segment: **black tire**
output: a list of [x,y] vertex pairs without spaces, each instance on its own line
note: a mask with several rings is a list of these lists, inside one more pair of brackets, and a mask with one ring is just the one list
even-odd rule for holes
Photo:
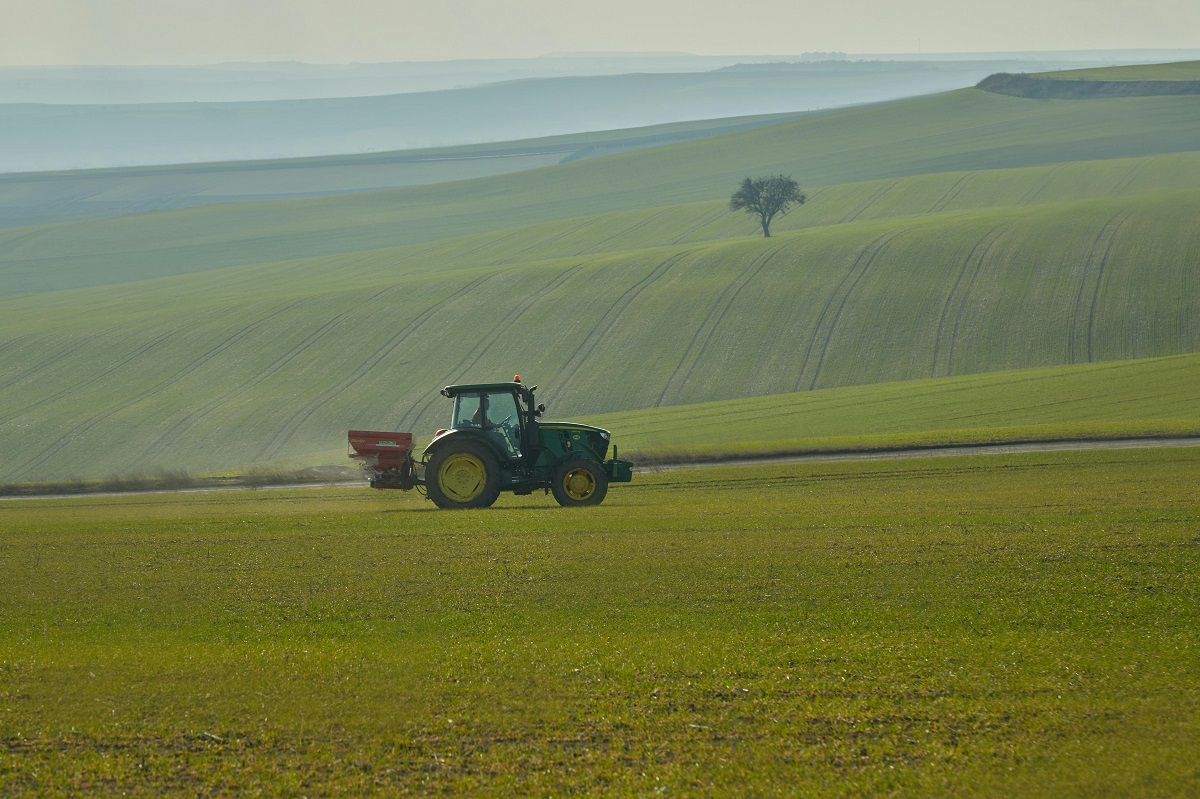
[[609,480],[600,465],[590,458],[575,456],[564,461],[555,470],[551,485],[552,491],[557,502],[564,507],[577,507],[599,505],[606,496]]
[[439,508],[452,509],[482,508],[491,506],[497,498],[500,490],[499,468],[495,458],[485,446],[475,441],[449,441],[434,452],[426,467],[426,487],[428,496]]

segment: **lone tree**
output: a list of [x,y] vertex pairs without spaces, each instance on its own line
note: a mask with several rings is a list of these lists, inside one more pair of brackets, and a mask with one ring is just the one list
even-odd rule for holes
[[757,216],[762,228],[764,237],[770,237],[770,224],[775,216],[783,213],[791,206],[804,204],[806,197],[800,191],[797,182],[789,176],[779,175],[774,177],[744,178],[738,190],[731,196],[730,205],[731,210],[744,210],[749,214]]

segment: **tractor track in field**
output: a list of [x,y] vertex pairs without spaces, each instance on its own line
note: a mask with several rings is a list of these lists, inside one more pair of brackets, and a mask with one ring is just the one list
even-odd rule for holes
[[729,212],[727,206],[723,206],[715,212],[704,217],[701,221],[697,223],[680,235],[675,237],[667,242],[670,245],[677,245],[683,243],[685,239],[715,222]]
[[284,305],[252,322],[245,325],[238,331],[179,369],[171,376],[146,389],[124,403],[91,417],[81,424],[66,431],[41,451],[30,458],[15,469],[12,475],[19,476],[44,463],[77,436],[88,431],[103,421],[130,407],[151,397],[183,378],[251,334],[269,320],[305,302],[307,297]]
[[896,179],[876,191],[869,198],[839,220],[837,224],[846,224],[854,221],[897,185],[900,181]]
[[18,344],[22,341],[30,337],[31,334],[25,333],[9,339],[0,344],[0,355]]
[[690,359],[690,365],[674,393],[677,398],[682,392],[693,375],[698,364],[705,355],[714,335],[743,289],[758,276],[776,255],[787,247],[787,243],[776,246],[754,258],[748,267],[740,272],[726,287],[709,310],[705,318],[694,334],[676,368],[666,383],[655,405],[661,406],[676,379],[704,334],[704,339],[696,353],[695,357]]
[[[483,336],[479,343],[487,342],[484,346],[474,348],[447,372],[440,383],[444,385],[453,384],[456,375],[462,375],[476,365],[495,344],[498,337],[518,323],[529,310],[566,283],[576,274],[585,267],[586,263],[581,263],[564,270],[552,278],[538,291],[527,296],[512,313],[507,314]],[[412,407],[403,415],[397,424],[397,429],[414,425],[436,401],[441,389],[438,394],[434,394],[414,415]]]
[[[811,380],[808,381],[808,391],[814,388],[818,379],[836,328],[850,295],[878,257],[897,236],[906,231],[898,230],[885,233],[867,244],[859,253],[851,267],[830,294],[819,316],[799,371],[794,391],[804,390],[805,376],[817,342],[822,337],[822,327],[826,328],[823,342]],[[826,318],[831,319],[826,325]]]
[[399,289],[399,285],[393,285],[377,292],[363,302],[328,320],[264,369],[258,372],[254,376],[190,412],[177,422],[146,449],[146,454],[133,463],[133,468],[137,468],[162,450],[170,446],[192,426],[217,408],[276,374],[317,341],[348,317],[355,315],[364,308],[379,301],[385,296]]
[[[949,355],[945,375],[952,374],[956,343],[960,326],[968,300],[985,263],[996,244],[1012,226],[1012,222],[1006,225],[997,225],[987,232],[974,246],[968,255],[947,297],[940,317],[935,340],[931,376],[937,376],[941,355],[942,343],[951,309],[958,298],[958,307],[949,341]],[[962,294],[958,296],[959,287],[969,271],[972,275]],[[974,269],[970,268],[974,262]]]
[[976,178],[978,173],[971,172],[963,176],[944,194],[942,198],[931,207],[927,213],[938,213],[942,211],[961,194],[968,184]]
[[[598,242],[593,249],[603,247],[613,240],[626,239],[633,233],[645,227],[668,213],[672,209],[668,208],[657,212],[643,218],[629,227]],[[597,252],[610,252],[606,250],[600,250]]]
[[[1086,362],[1092,362],[1092,341],[1096,310],[1105,269],[1115,242],[1122,228],[1132,215],[1132,211],[1121,211],[1110,218],[1101,229],[1093,242],[1083,267],[1071,320],[1068,342],[1068,363],[1079,363],[1079,357],[1086,353]],[[1084,315],[1083,308],[1090,292],[1091,303],[1087,313],[1087,325],[1085,330],[1081,330]],[[1087,291],[1093,282],[1092,291]]]
[[40,397],[37,401],[23,406],[18,410],[5,415],[0,415],[0,426],[32,410],[42,407],[71,394],[106,377],[108,373],[129,363],[153,349],[164,341],[191,328],[221,316],[225,309],[203,315],[184,326],[175,328],[128,352],[115,361],[104,366],[101,372],[89,378],[84,379],[70,385],[53,394]]
[[669,462],[637,466],[637,471],[653,472],[728,466],[747,466],[779,464],[854,461],[897,460],[937,457],[996,455],[1091,450],[1108,450],[1185,447],[1200,447],[1200,436],[1174,436],[1170,437],[1144,437],[1124,439],[1087,439],[1032,441],[1022,441],[1005,443],[953,444],[933,446],[920,446],[875,450],[851,450],[767,455]]
[[1133,183],[1141,173],[1148,165],[1150,159],[1141,159],[1136,162],[1125,176],[1113,188],[1109,193],[1109,196],[1116,197],[1122,196],[1124,193]]
[[30,377],[56,361],[73,353],[88,343],[89,339],[99,337],[119,328],[120,324],[101,330],[89,337],[84,337],[27,367],[17,374],[0,383],[0,390],[5,389]]
[[1022,206],[1030,204],[1048,188],[1057,178],[1060,173],[1065,170],[1069,163],[1063,163],[1052,168],[1048,171],[1018,200],[1017,205]]
[[[1200,436],[1174,436],[1119,439],[1081,439],[907,447],[883,450],[852,450],[786,453],[687,460],[666,460],[636,464],[634,472],[640,474],[711,468],[834,462],[852,462],[950,457],[989,456],[1070,451],[1095,451],[1162,448],[1181,448],[1200,447]],[[153,489],[10,495],[0,494],[0,501],[91,499],[105,497],[161,495],[281,489],[303,490],[338,487],[360,489],[365,487],[362,479],[332,481],[292,482],[252,485],[231,485]],[[838,474],[830,479],[860,479],[852,475]],[[938,470],[929,470],[930,477],[939,474]],[[721,481],[720,485],[727,485],[729,481]]]
[[[458,299],[471,293],[503,272],[491,272],[466,283],[446,298],[426,309],[408,322],[382,345],[375,350],[352,372],[292,414],[260,450],[259,459],[269,456],[269,452],[277,452],[317,410],[368,375],[384,359],[393,352],[411,335],[439,311]],[[362,306],[350,309],[344,316],[355,314]]]
[[[547,247],[579,230],[583,229],[586,225],[574,225],[565,229],[560,228],[557,234],[538,239],[533,243],[506,256],[506,263],[517,262],[520,257],[528,253]],[[534,256],[533,261],[548,260],[558,256],[552,255]]]
[[619,318],[625,310],[644,290],[667,274],[673,266],[697,251],[693,249],[672,256],[659,263],[642,278],[623,292],[593,326],[564,363],[563,372],[558,384],[559,395],[565,394],[565,389],[571,382],[581,366],[592,354],[598,345],[616,325]]

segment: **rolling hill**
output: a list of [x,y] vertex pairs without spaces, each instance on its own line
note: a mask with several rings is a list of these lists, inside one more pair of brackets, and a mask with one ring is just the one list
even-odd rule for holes
[[[555,416],[579,415],[1035,367],[1115,361],[1200,352],[1200,200],[1196,127],[1200,97],[1038,101],[967,91],[843,111],[724,136],[493,178],[344,197],[220,206],[125,218],[0,231],[2,289],[13,296],[0,301],[0,428],[6,450],[0,480],[40,479],[154,467],[229,468],[335,448],[349,426],[430,430],[445,416],[436,390],[446,383],[522,373],[540,384]],[[752,222],[728,211],[724,198],[744,173],[793,172],[809,189],[809,204],[783,218],[771,240],[750,235]]]

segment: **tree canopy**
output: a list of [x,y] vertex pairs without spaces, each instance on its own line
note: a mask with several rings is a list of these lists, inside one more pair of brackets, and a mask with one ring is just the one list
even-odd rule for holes
[[735,210],[744,210],[749,214],[757,216],[763,232],[764,237],[770,237],[770,225],[774,217],[785,212],[790,206],[803,204],[806,198],[799,188],[798,183],[789,176],[779,175],[769,177],[745,178],[730,200],[730,209]]

